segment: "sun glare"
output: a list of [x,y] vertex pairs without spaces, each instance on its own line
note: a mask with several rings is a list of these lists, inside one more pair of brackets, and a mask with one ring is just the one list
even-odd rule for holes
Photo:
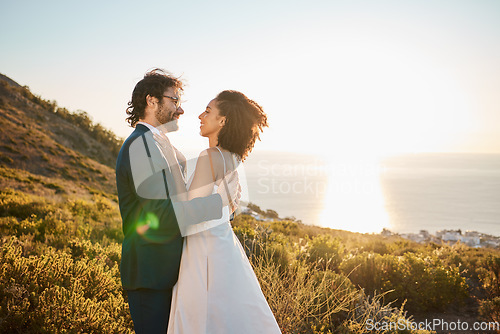
[[380,166],[377,160],[372,158],[366,158],[354,160],[349,158],[335,159],[331,158],[328,163],[329,169],[329,177],[328,188],[325,195],[324,204],[324,209],[320,216],[320,225],[327,227],[365,233],[372,232],[379,232],[384,228],[390,228],[389,218],[384,206],[384,201],[381,189],[380,180]]
[[385,207],[380,181],[379,157],[403,153],[430,152],[449,149],[459,137],[473,125],[470,106],[467,96],[450,75],[433,64],[409,55],[403,56],[387,48],[378,52],[372,52],[366,57],[366,50],[351,50],[351,57],[344,57],[338,60],[343,65],[335,68],[336,77],[328,86],[334,94],[330,99],[329,108],[331,112],[329,117],[316,124],[315,131],[323,131],[328,142],[319,153],[330,162],[329,186],[325,199],[325,208],[320,219],[323,226],[361,232],[379,232],[384,228],[390,228],[390,222]]

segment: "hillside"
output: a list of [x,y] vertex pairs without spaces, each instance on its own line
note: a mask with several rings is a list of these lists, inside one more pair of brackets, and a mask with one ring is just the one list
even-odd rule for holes
[[[56,193],[93,193],[101,191],[110,194],[115,194],[114,166],[121,141],[113,134],[98,124],[93,124],[86,113],[71,113],[64,108],[58,107],[55,101],[46,101],[30,92],[27,87],[22,87],[13,80],[1,75],[0,80],[0,124],[2,130],[0,134],[0,157],[2,178],[0,186],[8,186],[26,190],[26,183],[16,179],[13,175],[20,172],[26,176],[52,184],[52,190]],[[36,181],[29,186],[37,187]]]

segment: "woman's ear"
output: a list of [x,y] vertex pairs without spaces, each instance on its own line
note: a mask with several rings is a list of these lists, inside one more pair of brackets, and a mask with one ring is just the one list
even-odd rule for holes
[[220,122],[220,126],[224,126],[226,122],[226,117],[224,116],[222,116],[219,121]]

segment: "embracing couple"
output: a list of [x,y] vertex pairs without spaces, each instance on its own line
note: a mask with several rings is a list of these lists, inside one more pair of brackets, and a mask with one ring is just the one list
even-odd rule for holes
[[208,139],[210,147],[200,153],[191,179],[186,183],[186,159],[170,142],[167,134],[178,129],[177,121],[184,112],[181,106],[182,82],[164,71],[156,69],[147,73],[135,86],[127,112],[127,120],[135,130],[124,142],[117,159],[116,174],[120,211],[122,216],[124,237],[120,270],[123,287],[126,292],[136,333],[200,334],[205,333],[281,333],[249,261],[230,224],[230,216],[239,202],[240,189],[236,168],[246,158],[267,121],[267,117],[261,106],[240,92],[224,91],[217,95],[200,115],[200,134]]

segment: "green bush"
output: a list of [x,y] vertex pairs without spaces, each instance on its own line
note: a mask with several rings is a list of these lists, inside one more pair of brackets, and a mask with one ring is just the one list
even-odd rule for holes
[[12,216],[21,219],[25,219],[34,215],[40,217],[44,217],[55,208],[42,198],[38,198],[9,188],[5,188],[0,193],[0,217]]
[[64,251],[48,248],[44,255],[23,257],[22,244],[17,238],[12,237],[0,247],[0,298],[1,302],[0,309],[0,331],[14,333],[71,333],[76,332],[109,333],[131,333],[132,325],[127,305],[124,299],[120,283],[117,262],[108,262],[102,257],[89,258],[85,256],[76,259]]
[[402,256],[384,255],[373,253],[364,253],[345,259],[341,266],[341,271],[348,275],[353,283],[364,288],[370,293],[394,290],[388,297],[397,300],[399,305],[406,301],[408,309],[413,312],[444,311],[451,303],[463,303],[468,294],[468,287],[464,278],[460,274],[458,268],[445,265],[437,258],[420,254],[408,253]]
[[338,267],[342,260],[344,254],[344,250],[341,241],[337,238],[333,238],[328,235],[320,235],[313,238],[309,243],[308,251],[309,255],[308,260],[309,262],[317,264],[320,269],[324,270],[328,269],[333,270],[338,270]]

